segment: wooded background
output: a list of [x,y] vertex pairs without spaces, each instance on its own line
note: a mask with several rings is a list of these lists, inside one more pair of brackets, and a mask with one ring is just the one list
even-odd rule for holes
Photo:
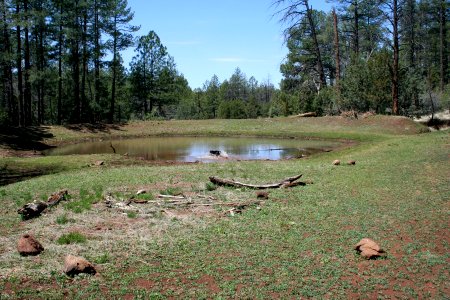
[[[0,48],[0,75],[1,79],[0,124],[18,126],[91,122],[122,122],[132,119],[178,118],[186,119],[271,117],[313,111],[320,115],[335,114],[350,110],[412,116],[450,107],[449,62],[449,1],[443,0],[333,0],[336,9],[330,12],[317,11],[307,0],[276,0],[273,5],[285,31],[285,42],[290,52],[280,66],[283,78],[278,89],[269,79],[259,82],[253,77],[248,78],[238,67],[230,78],[221,82],[215,74],[203,86],[192,90],[155,31],[150,31],[146,36],[134,36],[139,27],[133,24],[133,13],[126,0],[0,0],[1,25]],[[130,47],[135,48],[135,55],[128,67],[124,64],[120,52]]]

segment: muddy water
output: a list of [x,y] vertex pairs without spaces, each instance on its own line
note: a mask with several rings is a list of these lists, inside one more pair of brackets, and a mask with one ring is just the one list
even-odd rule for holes
[[[49,150],[44,154],[48,155],[97,154],[107,153],[128,154],[129,156],[140,157],[147,160],[162,161],[169,161],[192,162],[198,161],[207,162],[222,160],[276,160],[292,158],[298,158],[311,155],[318,152],[329,151],[342,145],[337,141],[315,140],[287,139],[236,137],[231,138],[227,137],[150,137],[148,138],[127,139],[96,142],[89,142],[65,146]],[[209,154],[211,150],[217,150],[221,152],[219,156]]]

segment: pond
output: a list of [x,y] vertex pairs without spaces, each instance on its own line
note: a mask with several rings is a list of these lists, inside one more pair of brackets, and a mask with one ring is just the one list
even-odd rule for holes
[[60,147],[49,150],[43,154],[48,155],[99,154],[114,153],[131,156],[153,161],[204,162],[211,162],[225,160],[275,160],[295,158],[299,158],[321,152],[330,151],[342,145],[342,143],[336,141],[320,140],[286,139],[245,137],[149,137],[147,138],[140,138],[102,141],[98,142],[88,142]]

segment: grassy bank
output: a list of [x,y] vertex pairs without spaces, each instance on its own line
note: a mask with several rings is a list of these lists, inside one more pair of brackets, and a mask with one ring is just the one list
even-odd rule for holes
[[[449,132],[418,134],[423,130],[406,119],[375,117],[365,120],[346,120],[333,118],[220,121],[182,121],[133,123],[123,127],[98,131],[88,129],[48,128],[53,137],[44,139],[45,143],[64,143],[82,139],[96,139],[111,136],[134,136],[166,134],[215,135],[228,134],[309,137],[328,137],[359,140],[358,146],[305,159],[274,162],[261,161],[157,166],[115,156],[76,156],[64,157],[2,158],[2,163],[27,166],[59,166],[58,173],[34,178],[0,188],[2,222],[0,244],[0,288],[3,298],[155,298],[353,298],[358,295],[362,298],[445,298],[449,296],[449,197]],[[148,200],[153,201],[158,193],[176,191],[193,198],[208,197],[218,202],[245,202],[256,198],[254,190],[221,187],[213,190],[207,183],[211,175],[253,183],[275,182],[298,173],[315,184],[285,189],[269,190],[269,198],[259,207],[252,205],[233,217],[226,213],[227,207],[219,206],[177,207],[142,204],[136,212],[130,213],[105,207],[102,199],[106,194],[118,198],[129,198],[139,189],[149,189]],[[62,188],[68,189],[72,197],[40,218],[21,222],[16,212],[17,208],[33,199],[41,199]],[[82,276],[70,280],[61,273],[63,259],[66,254],[81,255],[95,263],[101,275],[94,277]],[[23,258],[14,250],[18,237],[25,232],[33,233],[44,245],[45,251],[37,258]],[[374,238],[388,252],[385,258],[367,261],[355,254],[351,247],[364,237]],[[75,232],[86,238],[82,243],[59,244],[59,239]],[[358,161],[355,166],[332,166],[333,159]],[[86,167],[89,162],[104,159],[107,165],[99,167]]]

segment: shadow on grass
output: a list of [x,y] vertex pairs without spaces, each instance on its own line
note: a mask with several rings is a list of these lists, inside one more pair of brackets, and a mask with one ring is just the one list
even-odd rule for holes
[[12,165],[4,164],[6,165],[0,165],[0,186],[4,186],[10,184],[22,181],[36,177],[44,175],[52,174],[64,171],[66,169],[61,166],[46,166],[37,168],[33,167],[22,166]]
[[22,151],[31,151],[33,150],[40,151],[48,149],[53,147],[48,145],[43,142],[44,139],[52,138],[54,136],[48,130],[48,128],[44,126],[38,127],[0,127],[0,145],[10,149]]
[[94,133],[109,133],[111,130],[122,131],[121,126],[127,125],[125,123],[121,124],[106,124],[98,123],[94,124],[88,123],[83,123],[81,124],[68,124],[64,126],[66,128],[70,130],[76,131],[80,131]]

